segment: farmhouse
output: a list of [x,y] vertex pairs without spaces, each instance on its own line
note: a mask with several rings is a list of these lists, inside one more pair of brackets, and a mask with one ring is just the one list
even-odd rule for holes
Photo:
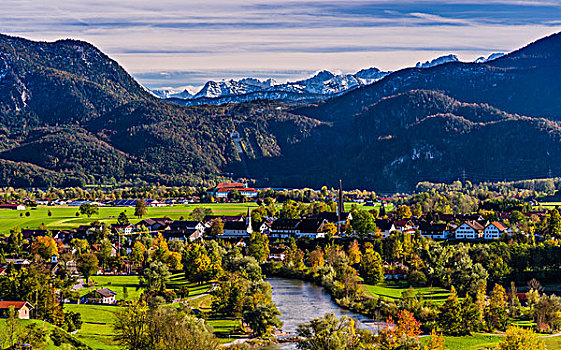
[[30,303],[23,301],[0,301],[0,314],[2,318],[8,317],[9,308],[13,306],[17,313],[19,319],[30,319],[30,314],[33,307]]
[[97,304],[114,304],[116,301],[116,297],[117,293],[113,292],[112,290],[105,288],[97,289],[85,295],[81,299],[82,303]]
[[5,209],[18,210],[22,210],[20,211],[26,210],[26,206],[22,204],[0,204],[0,209]]

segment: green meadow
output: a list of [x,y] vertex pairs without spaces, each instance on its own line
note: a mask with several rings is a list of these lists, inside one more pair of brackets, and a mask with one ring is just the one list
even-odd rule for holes
[[[388,299],[401,299],[403,292],[409,290],[409,285],[403,281],[397,282],[385,281],[377,285],[373,285],[363,284],[364,290],[372,296],[381,297]],[[437,303],[441,303],[445,301],[449,294],[449,291],[440,287],[421,287],[413,289],[418,297],[422,296],[426,300],[431,300]]]
[[[0,232],[5,234],[15,227],[30,229],[37,229],[43,222],[50,229],[71,229],[79,226],[88,224],[96,220],[110,224],[117,222],[117,218],[121,212],[125,212],[132,224],[141,221],[134,217],[134,207],[99,207],[99,215],[94,215],[90,217],[83,215],[75,216],[79,211],[79,207],[61,206],[39,206],[35,208],[29,208],[24,211],[19,211],[7,209],[0,209]],[[257,207],[256,203],[251,202],[249,203],[237,203],[177,205],[165,207],[151,207],[147,208],[147,214],[144,218],[169,216],[172,219],[177,220],[182,217],[186,218],[188,214],[198,207],[208,208],[212,210],[214,215],[235,215],[246,213],[248,207],[252,208]],[[26,216],[27,211],[30,215]],[[49,210],[51,214],[49,217]]]

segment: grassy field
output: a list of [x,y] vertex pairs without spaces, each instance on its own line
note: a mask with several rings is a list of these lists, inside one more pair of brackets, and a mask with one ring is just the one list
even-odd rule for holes
[[134,300],[139,298],[142,293],[142,290],[138,276],[92,276],[90,279],[94,286],[90,288],[84,288],[79,290],[81,296],[95,289],[102,288],[108,288],[117,293],[117,300],[125,300],[124,296],[124,287],[127,287],[128,296],[126,300]]
[[[81,225],[88,224],[96,220],[108,223],[116,223],[118,215],[124,211],[127,215],[132,223],[137,223],[139,219],[134,218],[134,208],[128,207],[99,207],[99,214],[89,218],[83,215],[76,217],[77,207],[61,206],[39,206],[35,208],[24,211],[19,211],[7,209],[0,209],[0,233],[7,233],[16,226],[21,228],[36,229],[44,222],[49,229],[68,229],[77,227]],[[147,215],[144,217],[160,217],[167,216],[175,220],[181,217],[185,217],[197,207],[211,208],[215,215],[236,215],[247,212],[247,207],[256,207],[257,203],[225,203],[223,204],[206,204],[178,205],[166,207],[153,207],[147,208]],[[29,212],[31,216],[25,216],[25,212]],[[48,215],[49,210],[52,215]]]
[[117,343],[112,339],[113,331],[114,313],[118,311],[121,308],[114,306],[97,305],[75,304],[65,304],[65,309],[81,313],[83,322],[82,328],[76,333],[76,337],[94,349],[110,350],[114,350],[118,349]]
[[[409,289],[408,283],[392,282],[386,281],[377,285],[372,285],[364,284],[363,287],[368,293],[374,296],[383,297],[389,299],[400,299],[403,292]],[[444,302],[449,294],[448,290],[438,287],[423,287],[414,289],[417,295],[422,295],[425,300],[432,300],[438,303]]]
[[[39,327],[45,327],[49,336],[54,328],[59,328],[49,323],[38,320],[21,320],[21,325],[25,326],[31,323],[35,323]],[[51,350],[70,349],[70,345],[64,343],[60,346],[55,346],[52,341],[48,337],[46,345],[41,349],[47,350]],[[2,331],[5,325],[6,319],[0,319],[0,332]]]
[[[19,211],[7,209],[0,209],[0,233],[6,234],[16,226],[21,228],[30,229],[37,229],[43,222],[49,229],[69,229],[90,223],[96,220],[110,224],[115,223],[120,213],[124,211],[127,215],[132,223],[137,223],[139,219],[134,218],[134,208],[130,207],[99,207],[99,214],[89,218],[83,215],[77,217],[78,207],[62,206],[39,206],[35,208],[29,208],[24,211]],[[210,208],[215,215],[237,215],[246,213],[248,207],[253,208],[257,207],[257,204],[253,202],[247,203],[212,203],[185,205],[179,205],[164,207],[148,207],[146,217],[160,217],[167,216],[175,220],[181,217],[187,217],[195,208],[199,207]],[[345,203],[345,209],[349,211],[353,203]],[[362,208],[362,204],[359,204],[359,208],[370,210],[375,207],[366,207]],[[25,216],[26,212],[30,212],[30,216]],[[51,216],[48,215],[50,210]]]
[[[452,350],[476,350],[483,349],[486,347],[492,347],[497,345],[500,339],[500,336],[488,335],[480,334],[476,334],[471,336],[457,337],[445,337],[445,349]],[[427,337],[420,338],[425,342],[429,339]]]
[[[112,338],[113,330],[112,325],[114,321],[114,313],[121,309],[115,306],[76,304],[65,304],[65,309],[81,313],[84,323],[81,330],[76,334],[76,337],[93,348],[105,350],[115,350],[119,348]],[[93,289],[105,287],[117,292],[117,300],[123,300],[123,289],[126,285],[129,294],[127,300],[138,299],[142,292],[138,276],[93,276],[91,279],[93,283],[92,287],[80,289],[80,295],[86,294]],[[171,276],[171,280],[166,287],[173,289],[183,286],[188,286],[190,290],[189,300],[205,293],[212,287],[212,283],[199,284],[189,283],[185,278],[183,273],[177,273]],[[208,321],[220,338],[226,342],[231,335],[236,336],[235,329],[239,328],[239,321],[233,320],[226,320],[214,319]],[[210,297],[205,297],[194,299],[192,305],[204,311],[210,311]]]

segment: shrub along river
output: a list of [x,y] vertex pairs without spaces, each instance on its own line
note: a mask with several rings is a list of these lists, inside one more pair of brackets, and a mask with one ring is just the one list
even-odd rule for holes
[[[367,317],[339,307],[331,298],[331,297],[322,287],[309,282],[293,279],[288,279],[272,277],[267,279],[272,288],[272,299],[282,314],[279,319],[284,323],[282,330],[295,336],[298,324],[306,323],[315,318],[321,317],[330,312],[334,313],[337,319],[345,315],[359,321],[360,327],[371,328],[373,321]],[[296,345],[289,343],[281,343],[266,349],[280,349],[285,350],[292,349],[296,349]]]

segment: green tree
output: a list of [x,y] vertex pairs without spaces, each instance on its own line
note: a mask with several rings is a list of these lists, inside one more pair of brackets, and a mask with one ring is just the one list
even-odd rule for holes
[[8,238],[8,247],[9,251],[18,254],[22,253],[21,252],[21,246],[23,241],[23,237],[22,232],[20,228],[16,226],[13,230],[10,231],[10,235]]
[[220,281],[216,289],[211,293],[212,297],[212,308],[213,312],[219,315],[234,317],[241,317],[243,310],[247,287],[247,283],[237,274],[230,274]]
[[147,349],[149,332],[148,325],[148,317],[149,309],[145,302],[141,301],[136,301],[129,306],[124,308],[117,312],[115,317],[116,319],[113,327],[115,332],[115,340],[120,344],[123,349],[130,350],[140,350]]
[[120,213],[117,219],[117,223],[120,225],[128,225],[130,223],[125,211],[124,213],[124,211]]
[[212,211],[210,208],[196,207],[198,208],[194,208],[192,212],[190,214],[193,220],[200,221],[202,221],[203,220],[205,216],[212,215]]
[[253,256],[258,262],[262,263],[268,260],[270,250],[269,245],[269,241],[268,236],[259,232],[253,232],[250,237],[248,244],[248,249],[249,255]]
[[452,285],[451,289],[450,294],[445,302],[441,306],[437,321],[438,324],[443,333],[447,335],[458,336],[464,335],[465,331],[463,327],[462,311],[460,302],[455,288]]
[[10,306],[8,312],[8,317],[2,330],[1,345],[3,349],[6,344],[10,349],[14,348],[14,344],[18,342],[19,337],[22,330],[22,325],[20,320],[18,316],[18,312],[15,310],[14,306]]
[[80,204],[79,211],[80,213],[87,216],[87,217],[91,217],[93,215],[98,215],[99,213],[99,208],[97,204],[85,203],[81,205]]
[[89,284],[89,279],[92,275],[96,274],[99,269],[99,261],[97,257],[93,254],[89,253],[85,253],[78,256],[77,261],[77,267],[78,271],[82,274]]
[[352,212],[352,218],[351,223],[352,227],[356,233],[360,236],[365,236],[370,233],[375,232],[376,229],[374,217],[370,212],[363,210],[356,210]]
[[212,263],[204,245],[196,243],[188,246],[184,251],[182,257],[183,268],[184,268],[186,278],[194,282],[201,282],[208,281],[211,277],[211,269]]
[[349,350],[356,350],[363,349],[363,345],[361,341],[356,322],[352,319],[345,316],[338,320],[332,312],[323,317],[314,319],[308,323],[299,325],[297,329],[297,333],[300,338],[297,344],[298,348],[302,350],[338,350],[342,349]]
[[243,313],[243,321],[252,329],[254,336],[261,337],[269,334],[273,328],[278,328],[282,327],[282,323],[278,317],[280,313],[274,304],[270,303],[260,303],[253,308]]
[[146,203],[144,199],[138,199],[136,202],[135,207],[135,211],[134,215],[138,218],[142,218],[143,216],[147,214],[147,210]]
[[508,317],[507,312],[506,291],[500,284],[496,284],[490,294],[489,303],[486,312],[486,319],[488,327],[491,329],[505,330],[507,325]]
[[163,291],[167,282],[169,282],[171,275],[168,268],[166,264],[160,261],[152,261],[143,271],[143,278],[149,290]]
[[479,331],[479,324],[476,320],[480,320],[480,315],[476,305],[473,301],[472,297],[466,294],[466,297],[462,300],[461,305],[461,316],[463,324],[463,329],[464,335],[470,335],[475,332]]
[[372,249],[366,249],[362,257],[359,267],[359,271],[366,283],[371,284],[377,284],[384,280],[384,272],[382,259],[378,253]]

